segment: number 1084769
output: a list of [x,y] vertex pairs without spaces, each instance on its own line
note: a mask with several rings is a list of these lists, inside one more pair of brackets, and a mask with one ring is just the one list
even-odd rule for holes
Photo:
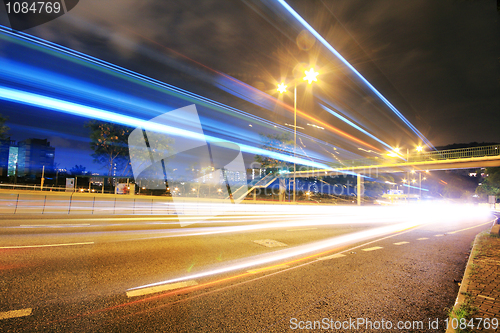
[[21,2],[13,1],[11,2],[7,2],[5,3],[8,14],[29,14],[27,13],[36,14],[50,14],[54,13],[56,14],[60,13],[62,9],[61,7],[61,3],[57,1],[51,2],[40,1],[36,2]]

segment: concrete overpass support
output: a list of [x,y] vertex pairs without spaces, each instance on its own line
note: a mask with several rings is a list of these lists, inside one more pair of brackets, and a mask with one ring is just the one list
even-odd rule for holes
[[361,204],[362,195],[363,183],[363,177],[360,175],[362,174],[357,174],[357,205],[360,206]]
[[279,179],[279,202],[287,201],[286,200],[286,187],[285,178],[281,177]]

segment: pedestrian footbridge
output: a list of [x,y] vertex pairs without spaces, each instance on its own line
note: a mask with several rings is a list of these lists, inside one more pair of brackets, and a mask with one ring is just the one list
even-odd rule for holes
[[[332,175],[336,175],[348,172],[356,174],[368,174],[408,172],[414,170],[424,170],[428,171],[437,170],[463,169],[500,166],[500,145],[493,145],[489,146],[435,151],[415,153],[406,155],[393,153],[389,156],[359,160],[343,161],[337,164],[332,164],[332,168],[300,171],[295,172],[295,177],[308,177]],[[288,173],[286,177],[293,177],[293,173]]]

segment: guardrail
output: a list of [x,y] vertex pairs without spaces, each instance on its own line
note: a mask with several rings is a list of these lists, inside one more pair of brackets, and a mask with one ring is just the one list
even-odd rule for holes
[[342,161],[342,164],[330,164],[334,168],[341,168],[363,166],[372,166],[390,163],[392,164],[418,162],[436,161],[462,159],[469,158],[476,158],[492,156],[500,156],[500,145],[493,145],[488,146],[465,148],[423,152],[418,152],[409,154],[399,153],[391,153],[391,156],[377,157],[365,159],[351,160]]
[[39,191],[65,191],[65,187],[53,186],[46,186],[42,188],[39,184],[21,184],[23,185],[17,184],[8,184],[0,183],[0,189],[13,189],[18,190]]
[[411,154],[407,157],[409,162],[431,161],[446,160],[450,160],[466,158],[474,158],[492,156],[500,156],[500,145],[493,145],[491,146],[475,147],[467,148],[455,149],[436,151],[417,153]]
[[[0,189],[13,190],[37,191],[56,192],[67,192],[65,186],[61,185],[57,186],[53,185],[46,185],[42,187],[40,184],[20,184],[4,183],[0,183]],[[103,193],[102,188],[97,190],[94,188],[89,190],[89,187],[83,188],[78,188],[68,193],[76,192],[83,193]],[[104,191],[104,193],[109,193],[113,194],[113,191]]]
[[[221,204],[224,200],[218,199],[184,198],[185,202],[174,204],[172,197],[142,196],[134,196],[126,195],[81,193],[75,192],[43,192],[2,190],[0,194],[0,214],[80,214],[103,215],[170,215],[187,214],[191,215],[204,214],[209,214],[217,209],[211,206]],[[274,206],[293,205],[317,205],[317,202],[284,202],[269,200],[245,200],[237,205],[229,205],[228,212],[241,213],[251,213],[255,210],[251,206],[257,204],[262,204]]]

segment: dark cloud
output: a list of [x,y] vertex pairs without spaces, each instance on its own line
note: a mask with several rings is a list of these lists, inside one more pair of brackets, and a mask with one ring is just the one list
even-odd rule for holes
[[[362,60],[367,62],[367,74],[371,82],[381,84],[383,91],[407,117],[417,122],[420,128],[429,128],[427,135],[437,145],[461,141],[500,141],[497,128],[500,123],[499,62],[500,57],[498,15],[494,1],[356,1],[324,2],[368,54]],[[380,79],[380,73],[388,79],[389,85]],[[378,67],[379,71],[373,70],[372,66]]]
[[[499,39],[498,15],[494,1],[376,0],[329,1],[325,0],[297,1],[290,0],[290,4],[436,145],[462,141],[499,141],[498,131],[500,103],[499,90]],[[380,137],[392,144],[408,136],[408,131],[396,117],[343,67],[336,59],[317,43],[309,50],[300,50],[294,41],[302,29],[295,20],[266,6],[267,0],[228,1],[224,0],[188,1],[126,0],[117,1],[87,0],[81,2],[69,14],[27,32],[174,84],[182,81],[176,76],[180,70],[186,78],[192,74],[183,63],[193,64],[172,51],[178,52],[198,62],[236,77],[267,91],[272,89],[279,76],[289,74],[294,63],[315,60],[330,72],[322,78],[326,86],[324,93]],[[304,97],[300,106],[330,122],[336,122]]]

